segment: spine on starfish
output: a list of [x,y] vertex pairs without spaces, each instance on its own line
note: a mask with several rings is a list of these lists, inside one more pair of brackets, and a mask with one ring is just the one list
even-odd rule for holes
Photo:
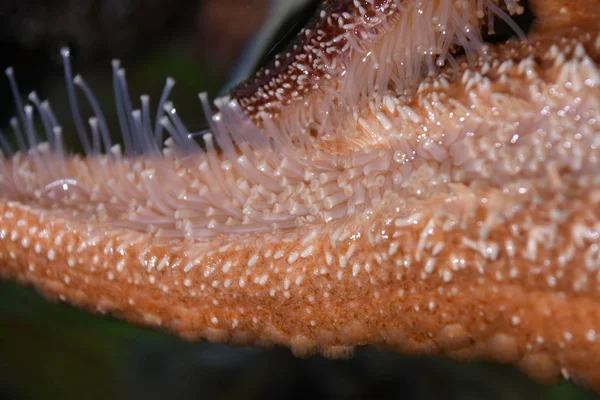
[[[16,196],[34,194],[40,202],[68,205],[77,212],[114,224],[116,219],[125,221],[121,225],[170,237],[202,238],[224,233],[269,231],[340,219],[379,201],[387,190],[417,192],[427,189],[423,172],[410,177],[415,166],[405,161],[394,169],[390,167],[394,159],[433,158],[441,162],[448,158],[447,151],[432,134],[426,141],[416,137],[408,141],[388,133],[395,126],[408,126],[419,118],[399,95],[415,85],[425,72],[432,73],[448,60],[456,73],[458,67],[450,50],[460,48],[472,60],[485,52],[479,28],[484,21],[493,30],[493,15],[511,19],[492,1],[395,2],[391,1],[367,2],[325,2],[311,27],[303,30],[289,53],[274,62],[274,67],[259,72],[229,98],[216,99],[218,113],[213,116],[205,93],[199,96],[212,131],[201,136],[208,150],[204,152],[176,113],[176,108],[167,100],[175,82],[169,77],[158,104],[155,120],[151,122],[149,96],[141,95],[141,109],[133,109],[124,71],[117,60],[113,62],[113,84],[125,156],[146,156],[121,159],[121,145],[114,146],[100,106],[81,76],[72,76],[68,49],[62,50],[69,100],[77,133],[90,167],[83,168],[80,158],[68,158],[61,140],[62,132],[48,102],[40,102],[34,92],[28,97],[33,104],[23,106],[11,68],[7,70],[19,116],[10,120],[21,152],[16,158],[35,170],[24,167],[6,175],[19,181],[4,180],[5,192]],[[94,113],[85,126],[78,105],[76,87],[80,88]],[[110,160],[122,168],[118,175],[108,175],[92,164],[106,164]],[[37,110],[45,128],[41,145],[35,131],[34,114]],[[188,174],[190,161],[175,163],[175,168],[164,168],[162,164],[171,164],[184,152],[196,163]],[[305,134],[306,128],[317,129],[308,120],[321,120],[316,138]],[[510,0],[505,3],[511,13],[523,10]],[[144,170],[142,175],[133,180],[132,168]],[[343,139],[343,152],[330,139]],[[14,151],[4,142],[5,155]],[[397,107],[401,115],[389,117]],[[168,137],[164,149],[162,143],[165,131]],[[101,149],[111,156],[99,156]],[[519,27],[511,24],[522,38]]]
[[[231,95],[241,106],[246,114],[266,130],[273,124],[277,133],[293,137],[304,145],[307,140],[305,136],[311,134],[321,140],[354,137],[350,145],[376,144],[369,126],[361,125],[360,110],[368,106],[378,108],[384,105],[372,102],[383,94],[400,95],[410,93],[425,76],[434,74],[447,63],[457,67],[453,52],[460,48],[471,62],[486,51],[481,35],[481,28],[484,24],[491,33],[494,29],[494,19],[499,18],[507,23],[522,40],[525,34],[499,6],[497,1],[427,1],[379,0],[374,1],[326,1],[315,17],[313,23],[302,29],[287,51],[275,57],[271,64],[234,90]],[[517,1],[501,1],[510,15],[524,12]]]
[[[207,150],[201,149],[167,98],[175,82],[168,78],[153,121],[149,97],[141,96],[141,109],[135,109],[119,61],[112,62],[115,97],[123,146],[113,144],[99,104],[81,76],[72,76],[68,49],[62,51],[71,111],[84,155],[69,154],[62,140],[63,132],[49,104],[32,93],[24,106],[11,68],[7,70],[18,113],[11,121],[18,149],[1,136],[0,274],[33,284],[45,292],[78,305],[117,313],[132,321],[163,327],[188,338],[288,345],[301,355],[319,350],[331,356],[345,356],[352,346],[373,343],[419,353],[445,353],[459,359],[487,358],[517,363],[527,372],[544,380],[570,375],[599,389],[600,319],[599,295],[600,269],[599,161],[600,39],[596,30],[572,29],[557,37],[549,33],[493,46],[483,45],[481,29],[492,30],[495,16],[513,25],[508,15],[522,11],[519,1],[327,1],[311,24],[285,54],[226,98],[217,99],[214,115],[205,94],[199,96],[211,129],[202,135]],[[94,113],[86,122],[77,102],[83,95]],[[36,118],[42,121],[43,133],[36,132]]]

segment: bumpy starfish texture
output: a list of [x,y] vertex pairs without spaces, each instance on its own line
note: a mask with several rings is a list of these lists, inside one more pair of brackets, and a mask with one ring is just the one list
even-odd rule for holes
[[[15,154],[5,140],[0,187],[0,273],[78,306],[119,315],[130,321],[167,329],[184,337],[245,344],[290,346],[299,356],[319,352],[332,357],[350,356],[353,346],[375,344],[410,353],[446,355],[460,360],[487,359],[518,364],[525,372],[545,382],[568,377],[600,391],[600,138],[600,34],[587,24],[598,2],[578,1],[541,20],[528,37],[493,46],[482,43],[480,29],[491,29],[490,15],[505,18],[523,10],[517,1],[439,1],[353,1],[324,4],[312,27],[303,31],[291,51],[226,98],[215,101],[219,112],[210,118],[211,132],[203,135],[207,150],[200,149],[166,97],[174,82],[168,80],[154,126],[150,120],[149,99],[142,96],[142,110],[132,110],[123,70],[114,62],[115,85],[125,153],[111,143],[98,105],[80,76],[73,79],[65,50],[65,71],[85,157],[66,154],[61,139],[62,132],[48,103],[30,96],[33,106],[23,106],[16,94],[20,117],[12,120],[20,151]],[[71,80],[81,89],[96,113],[84,127]],[[48,142],[39,144],[32,111],[40,115]],[[538,1],[530,4],[536,13],[558,3]],[[170,135],[165,147],[161,146],[163,129]],[[200,95],[204,107],[211,114],[206,96]]]
[[[295,42],[290,45],[288,51],[276,56],[270,65],[258,71],[256,75],[234,89],[231,95],[260,127],[273,118],[279,132],[294,137],[309,130],[320,137],[333,135],[337,124],[347,118],[346,114],[358,111],[374,101],[373,96],[388,92],[398,95],[412,88],[426,72],[433,73],[447,61],[456,63],[450,51],[457,46],[471,56],[483,51],[479,30],[484,23],[488,23],[488,29],[493,32],[495,15],[508,22],[523,39],[523,34],[506,13],[492,1],[410,1],[379,0],[375,1],[326,1],[311,24],[300,32]],[[524,9],[515,1],[505,1],[509,13],[521,13]]]

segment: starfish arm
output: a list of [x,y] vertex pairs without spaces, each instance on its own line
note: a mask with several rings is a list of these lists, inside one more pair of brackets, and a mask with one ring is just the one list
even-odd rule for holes
[[[600,185],[590,193],[573,180],[566,195],[546,190],[544,181],[533,193],[508,201],[501,211],[480,200],[492,197],[489,193],[472,193],[477,201],[462,194],[430,200],[429,204],[411,204],[391,194],[379,206],[348,221],[296,230],[285,235],[254,234],[190,244],[172,242],[127,231],[89,232],[85,224],[18,203],[4,202],[0,204],[2,275],[36,287],[48,295],[94,311],[113,313],[133,322],[165,329],[191,340],[205,339],[242,344],[290,346],[298,356],[319,352],[332,357],[350,356],[353,346],[376,344],[407,353],[435,355],[444,354],[459,360],[492,360],[518,364],[526,373],[549,383],[563,375],[596,389],[600,378],[600,310],[596,274],[599,237],[585,234],[599,222]],[[532,244],[526,226],[546,224],[552,220],[553,237]],[[486,229],[485,240],[475,233],[490,214],[502,221]],[[557,209],[569,217],[560,219],[554,214]],[[581,236],[559,234],[581,230]]]
[[[516,40],[499,45],[466,50],[468,60],[459,59],[432,77],[413,76],[418,85],[408,96],[400,85],[409,72],[401,67],[378,77],[375,63],[394,44],[377,23],[364,42],[374,39],[371,59],[360,53],[360,39],[352,51],[335,41],[340,30],[323,31],[336,45],[345,68],[323,86],[311,81],[300,100],[279,100],[277,89],[256,95],[267,83],[262,75],[216,103],[219,113],[209,120],[213,134],[204,135],[207,152],[198,148],[169,102],[164,104],[168,117],[157,119],[172,136],[160,155],[148,132],[149,116],[142,110],[122,120],[132,154],[123,157],[106,136],[107,155],[68,156],[60,147],[57,125],[46,131],[53,146],[34,143],[31,105],[19,114],[31,147],[1,160],[0,201],[0,275],[31,285],[52,297],[92,310],[116,314],[129,321],[165,329],[186,338],[259,345],[288,345],[298,356],[319,352],[332,357],[349,356],[355,346],[374,344],[409,353],[447,355],[459,360],[490,359],[519,365],[524,371],[544,382],[567,376],[600,392],[600,182],[598,178],[600,119],[600,38],[597,31],[582,25],[588,18],[567,9],[565,17],[544,19],[525,42]],[[115,61],[115,83],[122,103],[129,101],[123,72]],[[294,80],[292,70],[305,68],[290,61],[272,73]],[[422,15],[403,2],[381,2],[410,9],[401,21]],[[403,29],[391,9],[385,29]],[[46,124],[53,125],[52,114],[34,99]],[[91,123],[94,147],[100,147],[100,128]],[[321,23],[330,21],[335,9],[325,8]],[[457,33],[458,43],[467,47],[471,40]],[[284,79],[290,97],[298,87]],[[425,61],[412,53],[414,64],[420,68]],[[326,92],[327,107],[314,100]],[[378,90],[373,82],[381,80],[389,90]],[[476,9],[463,8],[466,16],[477,16]],[[426,9],[446,15],[442,7]],[[305,79],[322,79],[316,73]]]

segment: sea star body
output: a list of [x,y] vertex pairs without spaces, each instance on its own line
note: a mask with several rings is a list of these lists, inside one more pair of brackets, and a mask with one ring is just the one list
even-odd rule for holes
[[[600,391],[600,181],[597,176],[600,148],[600,35],[584,23],[594,18],[596,1],[572,2],[573,10],[587,7],[588,13],[573,12],[566,4],[542,21],[528,38],[488,47],[482,44],[478,32],[490,14],[508,18],[494,1],[346,1],[325,3],[313,27],[303,30],[295,47],[216,105],[220,111],[210,120],[212,133],[204,135],[207,152],[198,149],[170,103],[164,106],[169,116],[157,119],[171,136],[161,155],[159,128],[152,130],[145,99],[141,111],[131,111],[122,73],[115,63],[115,84],[124,115],[121,120],[127,158],[109,144],[100,116],[91,123],[91,138],[79,126],[86,157],[68,155],[61,149],[60,130],[47,106],[32,98],[46,126],[50,144],[38,145],[31,118],[33,107],[24,108],[20,119],[29,148],[4,160],[0,188],[0,274],[32,285],[47,294],[86,308],[114,313],[134,322],[165,328],[187,338],[249,344],[282,344],[301,355],[319,352],[335,357],[347,356],[356,345],[375,344],[411,353],[447,355],[457,359],[490,359],[518,364],[526,373],[547,382],[563,375]],[[502,3],[510,14],[521,12],[517,0]],[[534,9],[553,6],[554,2],[531,2]],[[97,153],[103,146],[110,154]]]

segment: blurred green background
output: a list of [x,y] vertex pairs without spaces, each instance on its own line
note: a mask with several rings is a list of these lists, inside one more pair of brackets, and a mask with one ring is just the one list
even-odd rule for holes
[[[461,364],[441,359],[406,357],[369,348],[359,350],[353,360],[297,359],[286,349],[263,350],[202,343],[191,344],[162,333],[133,326],[109,317],[89,315],[67,305],[47,302],[32,290],[7,282],[0,282],[0,399],[208,399],[319,398],[354,399],[594,399],[594,395],[566,382],[549,388],[533,382],[513,368],[494,364]],[[67,132],[71,130],[59,53],[60,46],[69,45],[72,50],[74,70],[82,73],[103,105],[110,126],[117,126],[113,105],[110,66],[111,58],[120,58],[126,68],[131,94],[149,93],[154,100],[159,96],[166,76],[173,76],[178,83],[171,97],[191,132],[206,127],[196,93],[207,90],[212,99],[241,65],[264,59],[275,44],[283,45],[289,32],[301,24],[314,5],[298,11],[295,1],[212,0],[198,1],[174,0],[0,0],[0,67],[14,66],[23,94],[35,89],[42,98],[49,98]],[[0,126],[5,127],[7,119],[15,113],[7,84],[0,83]],[[263,30],[252,43],[248,41],[266,24],[282,28]],[[297,10],[286,17],[286,10]]]

